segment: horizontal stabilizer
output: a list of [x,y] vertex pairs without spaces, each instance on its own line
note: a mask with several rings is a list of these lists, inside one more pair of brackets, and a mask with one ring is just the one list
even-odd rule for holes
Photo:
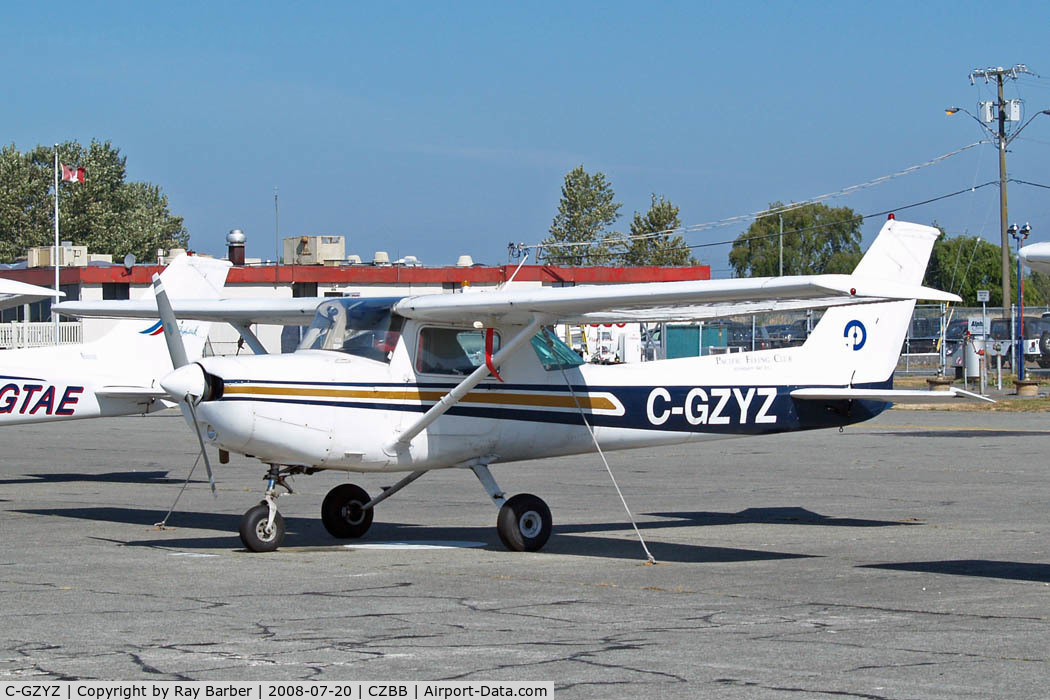
[[949,387],[948,391],[911,390],[875,389],[840,388],[806,388],[793,390],[790,394],[792,398],[803,400],[870,400],[897,403],[934,403],[952,401],[963,398],[972,398],[994,403],[994,400],[982,395],[953,387]]
[[121,399],[134,399],[153,400],[169,398],[168,393],[161,388],[142,387],[132,386],[105,386],[95,391],[95,395],[100,398]]

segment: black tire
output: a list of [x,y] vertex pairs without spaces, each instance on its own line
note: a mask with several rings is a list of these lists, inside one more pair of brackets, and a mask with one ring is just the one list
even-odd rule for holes
[[1041,356],[1036,360],[1040,368],[1045,369],[1050,369],[1050,357],[1046,356]]
[[248,510],[241,518],[239,532],[241,541],[248,550],[254,552],[271,552],[277,550],[282,543],[285,533],[285,527],[283,519],[280,513],[276,513],[272,531],[268,534],[265,529],[269,516],[269,507],[264,503]]
[[373,509],[362,509],[371,499],[365,490],[354,484],[343,484],[332,489],[326,496],[322,504],[321,513],[322,522],[326,530],[333,536],[340,539],[359,538],[368,531],[372,523],[374,513]]
[[1050,361],[1050,330],[1043,330],[1040,336],[1038,347],[1040,352],[1043,357]]
[[506,501],[499,511],[497,522],[497,530],[503,544],[511,551],[537,551],[543,547],[549,539],[552,529],[552,518],[550,510],[543,500],[531,494],[518,494]]

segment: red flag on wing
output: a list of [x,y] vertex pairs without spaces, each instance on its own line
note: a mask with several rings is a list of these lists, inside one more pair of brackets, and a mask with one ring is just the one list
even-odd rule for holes
[[75,168],[61,163],[62,173],[62,181],[75,182],[83,183],[85,178],[85,168]]

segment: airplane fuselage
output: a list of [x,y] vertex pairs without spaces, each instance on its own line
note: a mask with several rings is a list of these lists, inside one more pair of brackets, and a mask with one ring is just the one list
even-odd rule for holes
[[[219,447],[270,462],[355,471],[399,471],[460,466],[480,457],[501,462],[580,453],[595,449],[585,419],[604,449],[619,449],[796,430],[839,426],[872,418],[888,405],[871,401],[811,402],[794,400],[789,392],[802,386],[847,386],[850,376],[837,376],[831,367],[813,368],[801,347],[659,361],[633,365],[583,365],[566,369],[545,369],[527,345],[498,368],[501,380],[490,375],[408,445],[397,445],[397,435],[451,390],[463,377],[421,372],[408,349],[419,347],[412,322],[388,363],[322,350],[301,350],[293,355],[208,358],[201,363],[205,370],[223,378],[222,397],[199,405],[198,413],[206,439]],[[827,379],[815,384],[813,376]]]
[[60,346],[30,350],[13,350],[0,354],[0,361],[4,361],[0,382],[0,426],[30,423],[146,413],[166,408],[164,403],[151,397],[103,395],[106,389],[132,385],[137,376],[129,374],[119,375],[114,373],[114,363],[89,353],[84,356],[76,346]]

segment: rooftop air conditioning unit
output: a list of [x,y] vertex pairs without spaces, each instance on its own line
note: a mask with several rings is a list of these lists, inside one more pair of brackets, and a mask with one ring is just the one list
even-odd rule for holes
[[296,236],[283,238],[283,258],[286,264],[313,265],[324,265],[331,261],[342,261],[345,257],[345,238],[341,236]]

